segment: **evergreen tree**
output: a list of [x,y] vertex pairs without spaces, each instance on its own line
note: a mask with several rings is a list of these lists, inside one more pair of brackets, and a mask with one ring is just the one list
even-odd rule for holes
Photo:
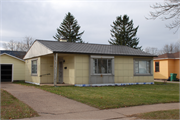
[[58,29],[57,27],[57,32],[55,36],[52,37],[57,40],[58,42],[60,38],[64,38],[68,40],[68,42],[78,42],[83,43],[82,38],[81,40],[81,36],[84,32],[84,31],[80,33],[79,32],[80,27],[77,22],[77,21],[74,17],[69,11],[68,14],[67,13],[63,21],[59,27]]
[[120,16],[119,16],[115,19],[117,20],[112,23],[114,24],[110,26],[113,28],[109,31],[111,31],[111,37],[109,41],[108,42],[113,45],[124,45],[137,49],[141,49],[141,47],[137,47],[137,46],[139,42],[139,38],[136,37],[136,34],[139,26],[138,26],[135,28],[133,28],[133,20],[129,21],[129,17],[126,15],[122,16],[124,17]]

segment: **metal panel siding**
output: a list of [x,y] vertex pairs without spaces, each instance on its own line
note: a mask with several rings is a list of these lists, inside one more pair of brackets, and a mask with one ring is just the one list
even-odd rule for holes
[[[64,83],[73,84],[75,84],[75,56],[74,55],[71,55],[63,57],[63,59],[65,62],[63,64],[63,79]],[[66,66],[66,70],[65,68]]]
[[[39,75],[41,74],[41,70],[40,65],[41,67],[40,63],[41,65],[40,58],[39,56],[38,58],[36,58],[25,60],[25,81],[30,82],[31,82],[35,83],[40,84],[40,76]],[[32,59],[37,59],[37,63],[38,61],[37,66],[37,76],[32,76],[31,73],[31,60],[34,60]]]
[[[40,60],[41,60],[40,65],[40,75],[41,75],[40,79],[40,83],[51,83],[52,85],[53,81],[53,69],[54,71],[53,66],[53,57],[51,56],[52,57],[42,56]],[[46,74],[51,74],[49,75]]]
[[[128,83],[143,82],[153,82],[154,79],[153,76],[134,76],[134,68],[133,59],[136,58],[140,58],[138,59],[143,58],[152,59],[152,57],[142,57],[126,56],[115,56],[114,62],[115,70],[114,68],[115,72],[115,83]],[[154,67],[152,66],[151,66],[152,68]]]
[[11,57],[7,55],[1,55],[0,60],[0,64],[13,64],[13,80],[25,80],[25,63],[22,61],[15,58]]
[[75,57],[75,84],[88,84],[89,82],[89,65],[90,67],[89,62],[89,55],[84,55],[76,54]]
[[54,53],[52,51],[39,42],[37,41],[35,41],[35,42],[31,47],[25,56],[24,59],[27,59],[40,56],[49,54]]
[[[103,56],[91,55],[90,58],[90,72],[91,70],[89,80],[89,84],[101,84],[114,83],[114,56],[105,56],[101,55]],[[107,75],[109,74],[94,74],[93,71],[93,58],[103,58],[103,59],[107,58],[111,58],[112,60],[112,74]]]

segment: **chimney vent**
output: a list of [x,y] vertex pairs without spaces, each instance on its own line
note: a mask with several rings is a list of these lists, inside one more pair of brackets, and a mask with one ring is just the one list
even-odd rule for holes
[[60,38],[60,40],[58,41],[63,42],[67,42],[67,39],[65,38]]

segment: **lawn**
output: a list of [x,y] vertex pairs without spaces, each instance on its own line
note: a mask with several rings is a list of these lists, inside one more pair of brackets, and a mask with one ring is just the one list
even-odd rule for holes
[[38,113],[31,108],[27,105],[20,101],[16,98],[6,91],[1,89],[1,119],[14,119],[25,118],[38,116]]
[[156,111],[152,112],[144,113],[139,114],[131,115],[131,117],[135,117],[141,119],[179,119],[179,110],[177,109],[173,110],[169,110],[161,111]]
[[64,96],[71,99],[87,104],[100,109],[116,108],[132,106],[143,105],[153,104],[162,103],[179,102],[179,84],[173,84],[169,83],[169,84],[160,83],[156,83],[153,85],[142,85],[122,86],[118,86],[98,87],[74,87],[76,86],[62,87],[42,86],[38,86],[30,84],[28,84],[20,82],[16,82],[16,83],[30,86],[34,86],[37,88],[39,88],[49,92]]

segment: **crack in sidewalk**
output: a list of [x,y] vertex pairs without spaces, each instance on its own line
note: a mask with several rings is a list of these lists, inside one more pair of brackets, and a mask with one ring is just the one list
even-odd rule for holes
[[99,110],[88,110],[86,111],[82,111],[76,112],[72,112],[60,113],[53,113],[41,112],[37,112],[40,114],[44,114],[57,115],[66,114],[79,113],[83,113],[93,111],[101,111]]

